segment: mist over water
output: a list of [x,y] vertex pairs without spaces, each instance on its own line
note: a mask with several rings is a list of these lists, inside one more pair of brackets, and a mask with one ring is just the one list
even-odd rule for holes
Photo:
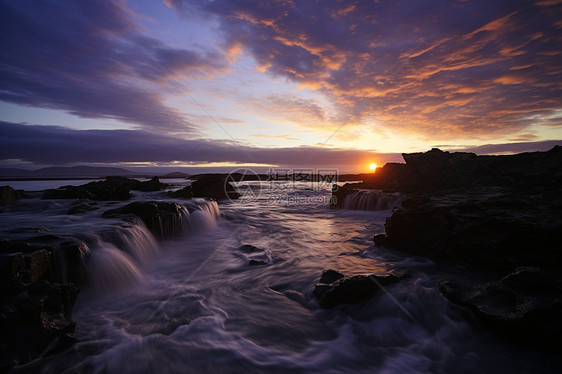
[[[78,343],[64,352],[15,368],[14,373],[35,372],[136,373],[140,372],[195,373],[460,373],[487,372],[510,373],[523,371],[550,372],[552,363],[537,353],[525,351],[501,341],[484,329],[467,323],[462,310],[449,303],[438,290],[438,277],[432,276],[435,265],[428,260],[409,257],[372,246],[372,235],[384,231],[384,222],[396,202],[389,197],[377,197],[381,203],[373,203],[375,197],[359,195],[344,205],[351,209],[330,210],[328,204],[330,193],[328,188],[318,189],[307,183],[298,183],[282,190],[274,185],[246,182],[237,185],[239,192],[253,191],[237,201],[175,200],[166,198],[165,193],[137,193],[132,200],[158,200],[175,201],[184,205],[183,234],[158,243],[141,221],[128,222],[100,217],[103,212],[126,203],[101,203],[93,210],[80,215],[65,214],[73,201],[30,199],[18,201],[3,213],[2,234],[18,237],[17,227],[40,228],[51,234],[79,237],[88,245],[83,257],[88,280],[78,297],[73,313]],[[312,292],[323,271],[334,268],[346,275],[381,273],[394,269],[407,270],[411,275],[362,304],[341,306],[328,310],[320,308]]]

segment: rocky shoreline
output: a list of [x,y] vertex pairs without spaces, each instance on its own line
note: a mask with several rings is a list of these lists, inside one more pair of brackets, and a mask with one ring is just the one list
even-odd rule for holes
[[[18,238],[0,237],[0,296],[2,300],[0,311],[0,371],[4,371],[15,365],[26,363],[40,356],[46,356],[58,353],[75,343],[75,324],[72,319],[72,310],[78,294],[86,279],[83,259],[89,255],[89,248],[80,238],[72,235],[54,235],[39,227],[20,227],[13,232]],[[80,186],[66,186],[41,192],[41,199],[65,199],[73,201],[66,215],[80,215],[101,207],[99,202],[126,201],[132,197],[131,191],[153,192],[165,190],[168,186],[155,177],[145,182],[123,177],[109,177],[102,181],[91,182]],[[174,202],[151,201],[136,201],[119,208],[105,210],[101,217],[117,219],[133,224],[140,219],[158,240],[178,236],[182,231],[182,207]],[[224,176],[208,175],[200,178],[184,189],[169,194],[176,198],[204,197],[214,199],[237,198],[234,187],[226,182]],[[1,186],[0,191],[0,216],[5,207],[27,197],[38,197],[26,196],[26,191],[17,191],[8,186]]]
[[[562,148],[558,145],[549,151],[505,156],[479,156],[468,153],[451,153],[433,149],[425,153],[403,154],[406,164],[387,164],[371,178],[359,184],[348,184],[333,190],[332,208],[341,207],[346,196],[363,187],[403,193],[408,197],[386,220],[385,232],[374,235],[375,245],[409,254],[430,258],[439,265],[463,267],[464,280],[451,279],[445,272],[439,286],[444,297],[468,311],[470,315],[509,341],[562,353],[562,277],[559,270],[562,263]],[[482,281],[482,274],[486,275],[487,281]]]

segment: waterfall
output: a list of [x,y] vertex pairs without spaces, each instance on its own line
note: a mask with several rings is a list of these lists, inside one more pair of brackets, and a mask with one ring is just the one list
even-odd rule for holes
[[123,227],[119,227],[102,235],[104,240],[112,244],[117,248],[123,251],[133,258],[138,263],[143,266],[147,264],[156,257],[160,249],[157,241],[141,220],[137,220],[131,224]]
[[400,205],[403,199],[402,195],[395,193],[388,193],[377,191],[360,190],[346,196],[344,201],[343,208],[351,210],[364,210],[369,211],[390,210]]
[[[82,260],[88,282],[96,294],[105,294],[143,280],[142,269],[155,259],[160,251],[160,245],[154,236],[142,220],[130,217],[126,222],[120,222],[118,226],[113,225],[106,227],[98,234],[93,233],[82,236],[87,244]],[[175,236],[187,233],[198,233],[216,227],[220,212],[218,205],[215,201],[197,201],[189,204],[190,211],[186,206],[180,205],[178,215],[166,215],[164,219],[159,215],[158,223],[161,227],[161,232],[173,233]]]
[[142,280],[143,276],[138,266],[133,258],[110,243],[100,241],[99,245],[92,249],[86,261],[86,267],[88,276],[88,280],[95,293],[100,294],[105,294],[122,288],[128,285],[136,283]]
[[203,204],[198,206],[199,207],[191,212],[190,223],[190,229],[194,232],[198,232],[207,230],[213,228],[217,226],[217,221],[220,215],[220,211],[218,205],[216,201],[207,201]]

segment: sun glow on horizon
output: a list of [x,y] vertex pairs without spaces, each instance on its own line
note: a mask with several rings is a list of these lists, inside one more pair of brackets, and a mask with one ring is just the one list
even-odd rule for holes
[[376,171],[377,165],[373,163],[371,164],[370,164],[369,168],[374,171],[375,169]]

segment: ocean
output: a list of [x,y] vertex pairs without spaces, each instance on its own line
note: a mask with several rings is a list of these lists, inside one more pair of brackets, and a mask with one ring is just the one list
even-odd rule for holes
[[[4,210],[0,227],[0,236],[16,239],[35,231],[62,237],[77,238],[88,245],[88,253],[83,264],[88,277],[73,310],[78,342],[65,351],[13,368],[14,373],[316,373],[398,373],[551,372],[554,368],[551,358],[504,341],[466,317],[466,310],[452,304],[439,292],[438,284],[443,271],[463,277],[462,268],[440,269],[431,261],[373,246],[372,235],[384,232],[385,221],[402,196],[363,191],[344,203],[345,209],[329,209],[330,186],[306,182],[236,182],[241,199],[216,202],[203,199],[170,199],[165,192],[135,192],[130,202],[99,202],[90,210],[80,214],[67,214],[74,200],[42,200],[39,193],[9,205]],[[329,309],[321,308],[312,292],[324,270],[333,269],[346,275],[383,274],[393,270],[407,271],[408,277],[382,288],[370,299],[354,305],[345,304]],[[183,206],[182,233],[159,242],[142,223],[102,217],[103,212],[136,201],[175,201]],[[45,189],[45,183],[24,186],[29,191]],[[173,189],[179,189],[190,181],[172,180]]]

